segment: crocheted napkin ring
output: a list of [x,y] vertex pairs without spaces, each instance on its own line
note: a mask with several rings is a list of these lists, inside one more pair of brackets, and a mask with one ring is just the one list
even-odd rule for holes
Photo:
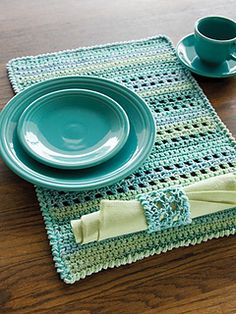
[[157,191],[153,191],[149,193],[145,194],[138,195],[137,199],[143,207],[145,216],[148,226],[147,232],[151,233],[183,225],[190,224],[191,222],[190,211],[190,207],[188,198],[185,192],[180,188],[176,187],[174,188],[168,188]]

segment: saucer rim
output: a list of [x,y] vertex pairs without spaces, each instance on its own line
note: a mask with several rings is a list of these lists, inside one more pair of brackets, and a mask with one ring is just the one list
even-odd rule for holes
[[202,71],[199,71],[191,67],[190,64],[187,63],[184,58],[181,58],[179,54],[179,46],[184,43],[182,42],[189,37],[194,37],[194,33],[191,33],[181,38],[178,42],[176,46],[176,53],[178,58],[183,65],[192,72],[199,75],[203,77],[214,78],[226,78],[236,76],[236,69],[234,73],[219,75],[207,74],[203,74]]

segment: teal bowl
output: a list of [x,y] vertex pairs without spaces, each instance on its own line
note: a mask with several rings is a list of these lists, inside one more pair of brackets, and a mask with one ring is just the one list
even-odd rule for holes
[[25,109],[20,118],[18,123],[17,130],[19,139],[23,147],[33,158],[42,163],[52,167],[64,169],[79,169],[91,167],[99,164],[113,157],[125,144],[129,134],[129,121],[126,113],[122,107],[115,101],[109,97],[100,93],[94,91],[83,89],[67,89],[49,93],[37,99]]

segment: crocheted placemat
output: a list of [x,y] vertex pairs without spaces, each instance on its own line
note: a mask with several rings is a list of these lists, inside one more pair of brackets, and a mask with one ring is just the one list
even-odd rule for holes
[[70,220],[77,219],[82,215],[98,210],[100,199],[132,199],[138,194],[165,187],[176,185],[184,185],[213,176],[235,171],[236,167],[236,142],[219,118],[200,88],[189,72],[181,65],[176,56],[174,47],[165,35],[143,40],[71,50],[31,57],[24,57],[11,60],[7,66],[9,77],[15,92],[22,90],[28,86],[46,79],[69,75],[94,75],[114,80],[137,92],[144,99],[156,116],[157,127],[156,142],[151,154],[142,167],[127,178],[116,184],[98,190],[80,193],[75,192],[67,193],[49,190],[37,187],[36,191],[46,226],[56,267],[62,279],[67,283],[72,283],[86,276],[104,269],[130,263],[148,256],[166,251],[181,246],[193,245],[207,240],[235,233],[236,217],[236,208],[195,219],[191,224],[149,234],[145,231],[82,246],[75,243],[70,224]]

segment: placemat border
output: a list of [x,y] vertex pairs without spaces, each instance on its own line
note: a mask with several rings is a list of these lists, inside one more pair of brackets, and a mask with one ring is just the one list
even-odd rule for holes
[[[135,255],[130,254],[121,261],[119,260],[111,263],[109,262],[105,265],[100,265],[96,269],[92,268],[81,274],[72,277],[70,273],[66,271],[68,269],[63,262],[63,260],[60,256],[60,252],[59,243],[53,228],[53,224],[45,206],[41,193],[38,191],[36,186],[36,193],[45,223],[50,244],[52,248],[52,253],[56,268],[62,279],[67,283],[73,283],[78,280],[84,278],[88,275],[101,271],[103,269],[112,268],[131,263],[144,258],[145,257],[150,256],[171,250],[175,248],[198,244],[209,240],[215,238],[232,235],[236,233],[235,222],[236,224],[236,208],[227,212],[234,213],[232,221],[232,225],[223,230],[218,230],[208,234],[201,235],[193,240],[176,241],[175,243],[167,244],[165,246],[161,246],[157,249],[154,248],[150,251],[133,254]],[[168,37],[164,35],[159,35],[141,39],[124,41],[104,44],[58,51],[32,56],[19,57],[11,59],[7,64],[7,68],[9,79],[13,89],[16,93],[20,91],[15,81],[14,72],[11,67],[11,63],[21,59],[34,58],[57,55],[61,53],[71,52],[95,49],[115,46],[119,45],[136,43],[159,38],[162,38],[168,41],[171,47],[175,50],[174,45]],[[236,145],[235,139],[217,114],[215,110],[210,103],[207,97],[203,92],[201,88],[192,76],[189,71],[185,71],[188,78],[201,95],[206,101],[208,108],[212,111],[214,118],[221,126],[223,131],[227,134],[234,145]],[[204,217],[205,220],[210,220],[213,214]],[[197,179],[191,182],[198,181]],[[222,173],[228,173],[223,171],[222,171]]]

